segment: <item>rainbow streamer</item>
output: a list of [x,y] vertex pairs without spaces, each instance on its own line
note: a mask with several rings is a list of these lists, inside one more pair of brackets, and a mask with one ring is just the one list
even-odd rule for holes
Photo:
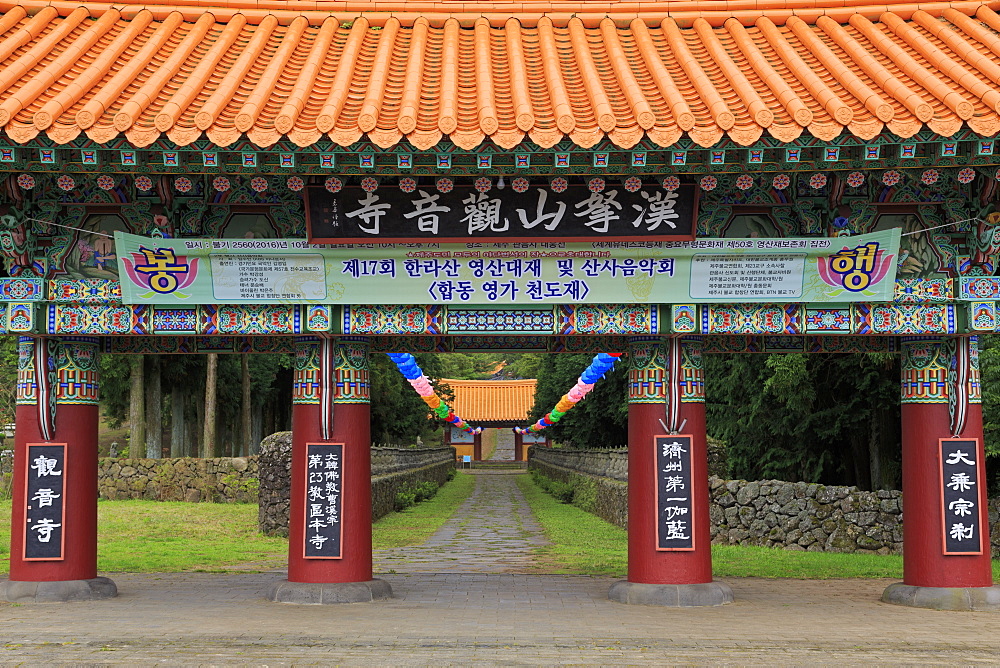
[[420,368],[413,355],[406,353],[387,353],[400,371],[425,402],[435,416],[470,434],[477,434],[482,432],[482,427],[472,427],[454,413],[449,406],[436,395],[429,381]]
[[591,363],[581,375],[574,387],[562,397],[553,409],[534,424],[526,428],[517,427],[513,430],[518,434],[536,433],[547,427],[554,425],[572,408],[592,390],[595,384],[605,373],[613,368],[621,353],[600,353],[593,358]]

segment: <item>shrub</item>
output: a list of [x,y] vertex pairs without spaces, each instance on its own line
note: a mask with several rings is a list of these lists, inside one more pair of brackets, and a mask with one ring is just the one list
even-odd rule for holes
[[395,509],[397,512],[405,509],[425,500],[432,498],[437,492],[439,488],[438,482],[430,481],[425,481],[412,486],[408,486],[397,491],[394,504]]
[[404,510],[416,504],[417,500],[414,492],[407,489],[397,491],[395,499],[394,507],[397,512]]
[[549,493],[559,501],[566,504],[572,504],[575,491],[572,484],[558,481],[552,481]]
[[424,481],[413,488],[416,498],[416,502],[420,502],[432,498],[437,493],[439,486],[435,481]]
[[574,497],[574,486],[570,483],[563,482],[551,479],[541,474],[536,471],[532,471],[531,475],[536,485],[562,503],[572,504]]
[[597,485],[596,481],[579,476],[573,476],[573,494],[572,503],[585,511],[594,514],[597,506]]

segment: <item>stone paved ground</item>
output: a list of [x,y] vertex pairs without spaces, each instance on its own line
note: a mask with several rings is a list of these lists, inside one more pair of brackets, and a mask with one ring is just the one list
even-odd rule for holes
[[510,474],[486,469],[473,469],[468,472],[476,475],[476,485],[471,495],[451,518],[422,546],[383,550],[375,555],[375,571],[382,573],[415,573],[519,573],[536,572],[533,549],[548,544],[523,495]]
[[513,461],[515,456],[515,438],[513,432],[509,429],[498,429],[496,437],[496,447],[490,459],[496,461]]
[[[1000,662],[1000,615],[985,613],[944,613],[885,605],[877,600],[888,581],[852,580],[817,581],[728,579],[738,602],[721,608],[680,610],[626,606],[606,600],[612,579],[497,571],[531,569],[530,562],[512,563],[507,549],[501,547],[493,574],[482,551],[472,560],[440,560],[442,573],[422,572],[438,555],[414,563],[409,572],[383,575],[392,585],[397,598],[384,602],[338,606],[295,606],[270,603],[262,598],[269,584],[284,577],[280,571],[260,574],[113,574],[121,593],[117,599],[104,602],[15,606],[0,603],[0,664],[101,664],[313,665],[655,665],[674,664],[753,665],[854,664],[995,664]],[[462,509],[482,521],[500,521],[514,510],[527,513],[508,487],[514,476],[481,475],[475,500]],[[523,531],[503,523],[491,536],[485,528],[479,535],[483,540],[502,536],[521,547],[539,540],[533,522],[522,520]],[[428,549],[435,555],[442,544],[464,556],[461,528],[449,522]]]

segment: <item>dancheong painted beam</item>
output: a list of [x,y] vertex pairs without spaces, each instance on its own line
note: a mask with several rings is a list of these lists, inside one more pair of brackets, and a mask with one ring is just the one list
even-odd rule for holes
[[897,280],[895,303],[858,303],[846,305],[770,304],[609,305],[587,304],[508,308],[493,306],[424,305],[402,306],[300,305],[292,304],[196,305],[189,307],[121,304],[117,281],[85,280],[0,279],[0,332],[19,335],[252,336],[278,337],[313,334],[381,336],[494,336],[565,337],[663,335],[708,335],[871,336],[963,334],[998,330],[994,292],[1000,288],[996,279],[984,277],[961,283],[960,294],[954,295],[954,280]]
[[[10,277],[0,283],[0,330],[21,335],[238,336],[278,337],[299,335],[581,337],[645,335],[796,336],[956,335],[997,330],[1000,156],[1000,79],[997,1],[849,6],[841,2],[780,0],[764,3],[521,3],[497,15],[495,6],[402,0],[388,7],[332,2],[151,2],[129,5],[21,0],[0,3],[0,250]],[[715,301],[677,298],[566,298],[520,308],[450,304],[423,306],[324,303],[123,303],[117,281],[121,254],[106,237],[117,233],[169,239],[304,239],[310,217],[301,197],[307,191],[366,192],[369,200],[419,192],[426,202],[457,189],[491,202],[505,186],[552,199],[568,189],[591,194],[587,207],[611,211],[613,197],[659,198],[685,190],[699,193],[692,231],[698,243],[749,238],[825,240],[904,229],[895,268],[895,292],[848,304],[805,299],[746,304],[736,294]],[[583,202],[558,201],[573,211]]]

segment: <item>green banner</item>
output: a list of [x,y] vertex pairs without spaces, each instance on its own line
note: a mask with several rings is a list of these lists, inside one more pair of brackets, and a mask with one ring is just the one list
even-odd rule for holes
[[624,242],[568,243],[527,242],[463,244],[367,244],[334,247],[314,245],[299,239],[162,239],[115,233],[123,302],[171,305],[226,303],[407,304],[710,303],[892,301],[901,232],[899,228],[865,235],[832,238],[702,239],[686,242]]

